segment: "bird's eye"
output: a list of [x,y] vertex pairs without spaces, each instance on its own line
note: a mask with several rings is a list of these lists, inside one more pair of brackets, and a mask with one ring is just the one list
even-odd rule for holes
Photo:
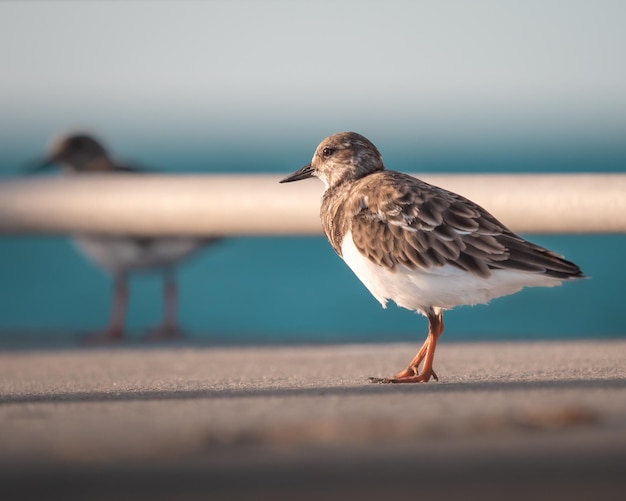
[[336,149],[327,147],[322,150],[322,152],[323,156],[327,158],[331,156],[335,153]]

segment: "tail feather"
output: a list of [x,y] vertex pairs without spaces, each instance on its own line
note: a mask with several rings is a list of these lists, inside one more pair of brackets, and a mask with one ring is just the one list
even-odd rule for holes
[[562,280],[584,278],[585,276],[576,264],[553,252],[524,240],[514,235],[508,236],[508,235],[498,240],[508,249],[509,255],[508,259],[504,261],[493,263],[493,268],[507,268],[531,272],[539,273]]

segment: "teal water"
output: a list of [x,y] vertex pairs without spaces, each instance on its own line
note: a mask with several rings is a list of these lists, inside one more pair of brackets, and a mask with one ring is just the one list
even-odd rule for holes
[[[221,342],[307,342],[341,340],[412,340],[426,330],[426,322],[418,315],[391,305],[384,311],[322,238],[237,238],[226,240],[197,256],[180,268],[181,322],[193,336],[213,338]],[[624,273],[619,267],[626,244],[626,236],[544,236],[531,236],[533,241],[564,253],[580,265],[591,278],[550,289],[527,289],[515,295],[497,299],[487,306],[461,307],[446,313],[446,338],[459,340],[591,337],[616,337],[626,335],[626,323],[623,312]],[[13,238],[0,240],[0,300],[2,307],[0,335],[18,330],[85,331],[98,328],[106,322],[110,300],[111,284],[108,277],[82,258],[66,239]],[[133,278],[128,325],[136,335],[158,322],[160,313],[160,281],[156,275],[140,275]]]
[[[421,340],[427,328],[425,319],[392,304],[384,311],[332,250],[324,238],[243,238],[226,239],[194,257],[180,267],[180,321],[191,337],[222,343],[275,343]],[[626,235],[592,235],[580,236],[524,235],[533,241],[556,251],[577,263],[590,278],[550,289],[528,289],[509,297],[495,299],[489,306],[461,307],[446,313],[446,340],[550,339],[609,337],[626,337],[626,322],[623,311],[625,274],[623,262],[626,249]],[[111,297],[111,280],[83,257],[66,237],[0,237],[0,341],[21,332],[43,332],[52,337],[64,332],[86,332],[103,326],[107,321]],[[415,158],[399,154],[385,155],[386,164],[398,170],[416,171],[419,164],[427,172],[535,171],[540,172],[602,171],[621,172],[626,164],[626,151],[592,150],[562,153],[557,151],[529,152],[525,157],[504,151],[488,156],[457,151],[449,155]],[[140,336],[160,319],[160,283],[157,275],[134,276],[127,322],[131,336]],[[308,149],[277,160],[268,152],[253,164],[246,152],[214,162],[223,170],[230,172],[290,172],[308,160]],[[200,172],[211,170],[201,156],[190,153],[184,161],[177,155],[175,164],[182,170]],[[161,154],[156,160],[145,151],[146,164],[168,165],[176,155]],[[6,155],[1,165],[18,165],[17,159]],[[17,169],[4,175],[13,176]]]

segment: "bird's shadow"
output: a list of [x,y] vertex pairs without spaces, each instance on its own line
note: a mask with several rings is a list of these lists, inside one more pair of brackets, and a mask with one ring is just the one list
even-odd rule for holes
[[196,400],[215,400],[237,398],[304,397],[335,396],[362,396],[388,394],[404,394],[409,395],[459,393],[503,392],[535,390],[567,390],[620,389],[626,388],[626,378],[614,379],[572,380],[512,381],[495,381],[412,384],[375,384],[364,381],[363,385],[337,386],[308,386],[300,388],[212,388],[192,390],[131,390],[111,392],[107,391],[59,392],[52,394],[24,394],[0,395],[0,405],[32,403],[83,403],[106,402],[155,401]]

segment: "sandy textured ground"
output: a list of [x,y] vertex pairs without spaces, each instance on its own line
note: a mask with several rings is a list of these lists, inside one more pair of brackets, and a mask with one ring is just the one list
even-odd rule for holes
[[187,345],[136,346],[92,349],[18,350],[0,352],[0,488],[3,499],[145,499],[232,499],[236,498],[275,499],[390,499],[395,496],[477,499],[557,499],[626,498],[626,340],[613,341],[462,344],[444,343],[439,347],[435,366],[441,381],[418,385],[384,385],[367,383],[367,376],[388,376],[408,363],[418,346],[401,344],[319,346],[311,347],[216,348]]

